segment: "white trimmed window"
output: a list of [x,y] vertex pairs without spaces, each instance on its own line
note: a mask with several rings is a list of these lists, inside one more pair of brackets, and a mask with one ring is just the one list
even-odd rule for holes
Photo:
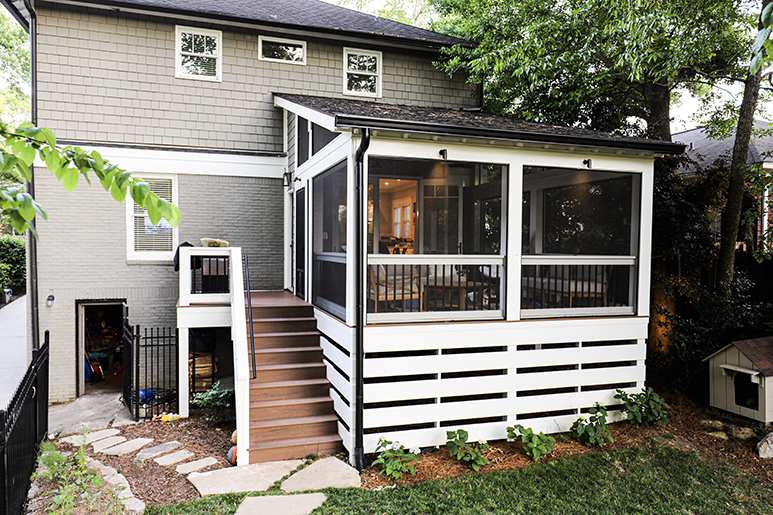
[[[128,260],[171,261],[178,244],[178,229],[174,227],[163,217],[158,224],[153,225],[146,209],[141,208],[127,195],[127,246]],[[156,176],[152,178],[143,178],[150,186],[150,190],[162,198],[176,204],[177,200],[177,180],[173,177],[166,177]]]
[[285,62],[295,64],[306,65],[306,42],[304,41],[286,39],[263,36],[259,36],[259,59],[262,60],[278,62]]
[[361,96],[376,97],[381,97],[382,56],[382,52],[348,48],[344,48],[344,94]]
[[221,57],[222,35],[221,31],[180,26],[176,26],[176,78],[194,78],[202,80],[221,81],[222,61]]

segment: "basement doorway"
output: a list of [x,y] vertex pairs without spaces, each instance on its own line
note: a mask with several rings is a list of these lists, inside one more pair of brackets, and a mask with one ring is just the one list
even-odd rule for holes
[[123,384],[123,344],[122,333],[124,300],[106,300],[100,301],[85,300],[76,302],[77,320],[77,337],[76,374],[78,386],[77,396],[100,393],[121,393]]

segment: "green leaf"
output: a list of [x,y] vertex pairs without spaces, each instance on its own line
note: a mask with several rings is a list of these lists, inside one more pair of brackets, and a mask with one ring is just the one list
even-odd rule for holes
[[147,199],[146,206],[149,218],[154,226],[158,224],[162,217],[161,211],[158,208],[157,202],[158,198],[153,192],[148,194]]
[[127,188],[119,186],[118,182],[114,182],[110,188],[111,195],[114,199],[120,203],[125,199],[127,192]]
[[[136,204],[142,207],[144,207],[146,203],[146,198],[150,192],[150,185],[145,182],[136,182],[131,185],[130,193],[133,199]],[[157,210],[157,205],[153,207]]]
[[25,146],[21,152],[16,155],[24,162],[24,164],[28,167],[32,165],[34,161],[36,155],[36,151],[34,147],[30,146]]
[[46,153],[45,160],[46,166],[50,172],[59,177],[59,172],[63,161],[56,149],[52,149]]
[[80,175],[77,169],[68,168],[64,173],[61,180],[64,188],[70,193],[75,189],[78,183]]
[[773,2],[766,5],[761,14],[761,22],[763,26],[768,27],[773,25],[773,20],[771,20],[771,15],[773,12]]

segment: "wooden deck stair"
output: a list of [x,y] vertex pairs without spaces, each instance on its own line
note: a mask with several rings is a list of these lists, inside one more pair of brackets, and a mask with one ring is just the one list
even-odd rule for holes
[[326,367],[322,360],[323,352],[320,346],[320,334],[317,330],[312,306],[287,292],[251,292],[257,378],[250,380],[250,423],[249,446],[251,463],[302,458],[312,454],[332,454],[343,450],[341,438],[338,434],[338,421],[329,392],[330,384],[326,378]]

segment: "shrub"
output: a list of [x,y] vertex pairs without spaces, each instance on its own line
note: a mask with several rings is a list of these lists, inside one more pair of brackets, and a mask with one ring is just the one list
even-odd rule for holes
[[536,461],[540,460],[543,456],[551,451],[556,441],[552,436],[544,435],[544,433],[535,434],[531,428],[524,428],[521,424],[511,427],[507,427],[507,438],[521,441],[524,445],[524,451]]
[[216,382],[209,391],[195,393],[190,403],[190,406],[197,409],[202,409],[205,411],[204,420],[214,423],[221,423],[229,420],[233,420],[235,416],[235,394],[234,390],[223,390],[219,389],[219,382]]
[[380,436],[376,452],[379,453],[378,458],[373,463],[373,465],[380,464],[382,467],[381,474],[385,474],[389,477],[396,479],[408,472],[415,476],[415,464],[419,463],[418,455],[421,449],[413,448],[406,452],[404,446],[398,442],[391,442]]
[[15,287],[18,289],[24,289],[26,284],[26,241],[23,237],[13,236],[0,236],[0,263],[5,264],[10,266],[9,280],[7,284]]
[[633,424],[638,424],[650,422],[665,425],[667,424],[667,411],[670,407],[664,400],[657,395],[650,386],[639,393],[633,394],[629,394],[622,390],[618,389],[614,397],[621,400],[624,405],[624,410],[627,415],[627,419]]
[[574,438],[580,442],[588,446],[598,445],[603,446],[606,439],[612,442],[614,441],[606,422],[607,410],[603,404],[597,402],[589,411],[589,417],[587,421],[584,417],[580,417],[575,421],[571,427],[571,431]]
[[479,471],[481,466],[488,464],[490,462],[484,456],[483,451],[490,447],[485,440],[468,443],[468,432],[462,429],[455,431],[447,431],[447,446],[451,456],[458,460],[467,462],[475,471]]
[[4,289],[9,283],[10,269],[10,265],[0,263],[0,290]]

